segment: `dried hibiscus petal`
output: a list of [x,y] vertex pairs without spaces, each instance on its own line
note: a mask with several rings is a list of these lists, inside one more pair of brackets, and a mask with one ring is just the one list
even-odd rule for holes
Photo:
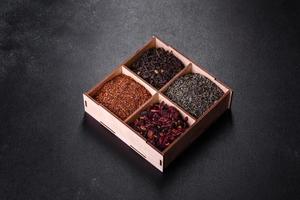
[[149,108],[141,112],[139,117],[129,124],[130,126],[144,137],[146,138],[148,142],[152,144],[160,150],[164,150],[168,146],[180,135],[186,130],[189,126],[187,117],[183,118],[177,109],[171,106],[169,106],[163,102],[154,104]]

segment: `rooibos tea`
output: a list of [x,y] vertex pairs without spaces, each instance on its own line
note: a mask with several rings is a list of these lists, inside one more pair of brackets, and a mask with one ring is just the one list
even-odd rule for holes
[[123,120],[127,118],[131,114],[151,97],[151,94],[141,85],[135,81],[131,77],[124,75],[119,75],[104,84],[99,90],[94,97],[98,102],[102,104],[119,117]]

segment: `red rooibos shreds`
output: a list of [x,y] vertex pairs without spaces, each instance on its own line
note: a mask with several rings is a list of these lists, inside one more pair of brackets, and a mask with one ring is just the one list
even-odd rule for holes
[[123,120],[124,120],[131,114],[151,97],[151,94],[141,85],[135,81],[131,77],[124,75],[119,75],[104,84],[99,90],[94,97],[97,101],[106,107],[115,114]]
[[146,110],[142,111],[137,119],[130,123],[130,126],[144,137],[152,144],[160,150],[164,150],[168,146],[180,135],[189,127],[188,121],[187,117],[183,118],[177,109],[172,106],[169,106],[163,102],[157,103],[151,106]]

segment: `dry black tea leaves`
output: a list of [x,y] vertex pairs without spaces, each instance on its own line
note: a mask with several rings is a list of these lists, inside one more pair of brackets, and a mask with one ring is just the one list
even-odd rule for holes
[[199,117],[211,106],[219,99],[223,96],[224,93],[217,85],[207,78],[199,74],[194,73],[190,73],[181,77],[174,81],[168,88],[165,93],[167,97],[168,97],[188,112],[195,117]]
[[167,51],[162,48],[151,48],[142,54],[141,57],[136,60],[129,68],[157,89],[159,89],[167,83],[171,79],[180,71],[184,68],[184,64],[175,56],[174,56],[172,52]]
[[144,137],[152,144],[160,150],[164,150],[168,146],[180,135],[189,127],[188,121],[187,117],[183,118],[177,109],[172,106],[169,106],[163,102],[159,103],[155,103],[147,109],[141,112],[139,117],[129,124],[130,126]]
[[118,75],[104,84],[99,90],[94,97],[98,102],[106,107],[115,114],[123,120],[127,118],[131,114],[151,97],[151,94],[141,85],[135,81],[131,77],[124,75]]

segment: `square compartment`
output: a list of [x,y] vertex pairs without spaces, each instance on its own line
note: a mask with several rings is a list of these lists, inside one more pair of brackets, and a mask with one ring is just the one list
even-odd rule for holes
[[[173,106],[180,113],[183,118],[187,117],[188,119],[187,123],[189,124],[189,128],[190,127],[194,124],[196,120],[192,117],[186,112],[161,94],[159,92],[152,97],[150,101],[149,101],[145,104],[132,115],[131,116],[131,117],[126,120],[126,123],[130,126],[129,124],[140,116],[140,113],[148,108],[154,104],[163,102],[169,106]],[[164,152],[162,151],[161,151],[152,145],[151,143],[147,142],[150,145],[158,151],[160,152]],[[139,133],[135,131],[132,127],[130,127],[136,134],[140,135]],[[186,133],[188,129],[181,134],[182,135]],[[177,140],[175,139],[170,145]],[[144,138],[143,135],[142,137]]]
[[[123,65],[122,65],[115,70],[102,81],[86,93],[89,97],[93,99],[95,102],[103,107],[107,110],[113,115],[117,118],[122,121],[126,121],[126,119],[124,120],[121,119],[111,111],[103,105],[101,103],[97,102],[95,98],[94,97],[97,92],[104,84],[117,76],[122,74],[130,77],[135,81],[144,87],[152,96],[157,93],[156,92],[156,91],[143,80],[135,75],[134,73],[129,70]],[[151,99],[151,97],[144,103],[144,104]],[[127,117],[128,119],[133,113]]]
[[[230,92],[230,89],[229,89],[220,83],[217,79],[213,77],[205,71],[203,70],[199,67],[192,63],[190,63],[186,68],[179,73],[164,86],[160,91],[165,97],[169,99],[165,93],[170,86],[174,83],[174,81],[183,76],[190,73],[197,74],[199,74],[207,78],[214,83],[224,92],[223,96],[228,92]],[[183,110],[188,113],[195,119],[199,118],[207,112],[210,108],[211,107],[218,103],[218,102],[222,97],[218,100],[205,111],[201,116],[197,117],[193,116],[176,102],[170,99],[170,101],[171,101]]]
[[[181,54],[173,49],[173,48],[162,42],[162,41],[155,37],[153,37],[142,49],[138,50],[136,54],[135,54],[130,58],[126,61],[124,63],[125,66],[135,74],[145,81],[146,82],[152,87],[156,90],[160,90],[162,88],[156,88],[141,77],[137,74],[131,69],[131,65],[137,60],[148,50],[152,48],[161,48],[169,52],[172,52],[173,55],[183,63],[184,67],[183,69],[182,69],[173,76],[172,78],[178,74],[187,67],[190,63],[190,61]],[[165,83],[162,87],[168,83],[171,79]]]

